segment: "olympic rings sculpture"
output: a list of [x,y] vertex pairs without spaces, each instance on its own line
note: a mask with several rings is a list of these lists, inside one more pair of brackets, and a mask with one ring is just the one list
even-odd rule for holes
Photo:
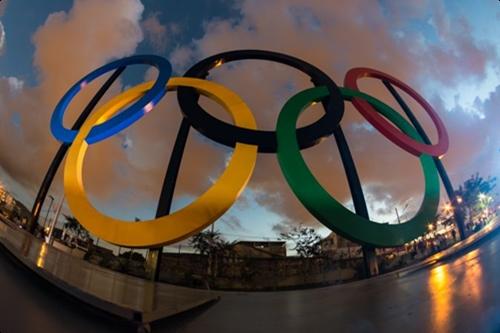
[[105,124],[95,126],[89,134],[87,138],[87,143],[94,143],[105,139],[113,135],[129,126],[136,121],[146,113],[152,110],[165,93],[165,86],[171,74],[171,65],[167,60],[161,57],[152,55],[142,55],[130,57],[112,62],[93,71],[72,86],[59,102],[54,111],[51,121],[51,130],[54,136],[59,140],[70,144],[76,138],[77,131],[65,129],[62,124],[63,115],[65,110],[72,99],[80,90],[95,79],[112,70],[124,66],[135,64],[147,64],[152,65],[159,69],[159,75],[157,80],[154,85],[142,98],[112,119],[108,120]]
[[[412,88],[392,76],[373,69],[355,68],[348,71],[344,81],[345,87],[338,87],[330,77],[314,66],[297,58],[274,52],[258,50],[237,50],[218,54],[204,59],[189,69],[183,77],[170,77],[172,67],[166,59],[156,56],[133,56],[113,62],[94,71],[73,85],[57,105],[51,119],[51,131],[57,139],[70,145],[64,169],[64,186],[68,204],[77,220],[93,234],[113,244],[137,248],[156,247],[177,242],[198,232],[217,220],[233,205],[248,182],[255,166],[257,153],[276,153],[283,175],[294,193],[307,210],[320,222],[333,231],[358,243],[378,247],[392,247],[401,245],[423,234],[437,212],[439,201],[439,177],[433,158],[444,154],[448,148],[448,135],[442,121],[430,105]],[[105,215],[92,206],[85,193],[82,176],[82,167],[85,154],[90,145],[109,137],[129,126],[152,110],[167,91],[178,90],[178,100],[185,121],[201,133],[215,141],[234,148],[234,152],[224,172],[209,189],[189,205],[169,215],[138,223],[130,223]],[[418,156],[424,173],[425,185],[424,199],[416,215],[404,224],[377,223],[350,211],[334,198],[320,185],[303,160],[299,150],[312,146],[333,133],[340,124],[344,111],[344,101],[350,101],[365,118],[388,139],[411,154]],[[206,79],[210,70],[224,63],[247,59],[257,59],[278,62],[297,69],[310,76],[314,87],[297,93],[286,102],[279,115],[275,131],[258,130],[252,112],[240,97],[226,87]],[[77,132],[62,127],[63,112],[77,92],[95,78],[113,69],[139,63],[152,65],[160,69],[157,81],[139,84],[116,96],[93,113]],[[359,91],[356,80],[363,77],[371,77],[388,81],[406,92],[420,104],[430,116],[438,130],[438,145],[426,144],[414,127],[393,109],[374,97]],[[222,106],[232,116],[234,126],[207,114],[196,101],[201,93]],[[321,101],[325,113],[316,123],[297,129],[296,124],[299,116],[310,104]]]

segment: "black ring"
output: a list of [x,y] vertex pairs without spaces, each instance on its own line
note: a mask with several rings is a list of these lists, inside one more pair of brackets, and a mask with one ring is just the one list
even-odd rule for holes
[[[304,61],[294,57],[276,52],[260,50],[236,50],[221,53],[208,57],[195,64],[185,73],[184,77],[207,78],[210,70],[221,65],[232,61],[253,59],[266,60],[287,65],[296,69],[308,75],[315,86],[326,86],[330,92],[329,100],[322,103],[326,113],[320,119],[312,124],[297,129],[298,142],[301,149],[313,146],[323,138],[331,135],[340,122],[344,112],[344,102],[340,90],[333,80],[318,68]],[[209,114],[198,104],[199,94],[195,89],[187,87],[179,87],[177,91],[178,101],[183,114],[190,124],[202,134],[219,143],[233,147],[238,143],[257,145],[259,152],[268,153],[275,153],[277,149],[276,131],[254,130],[238,127],[218,119]]]

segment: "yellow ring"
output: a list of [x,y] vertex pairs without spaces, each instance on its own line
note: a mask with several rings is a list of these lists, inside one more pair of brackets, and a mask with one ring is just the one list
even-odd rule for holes
[[[167,216],[136,223],[117,219],[104,215],[92,206],[86,195],[82,177],[83,161],[88,145],[85,139],[94,126],[105,121],[125,106],[144,95],[152,86],[154,82],[148,82],[136,86],[115,97],[93,113],[82,127],[71,146],[66,161],[64,171],[64,186],[68,204],[76,219],[89,231],[100,238],[117,245],[129,247],[153,247],[170,244],[182,240],[203,229],[214,222],[228,210],[236,200],[248,182],[255,166],[258,146],[237,143],[232,156],[225,170],[215,184],[193,202],[187,206]],[[195,88],[202,94],[213,99],[224,107],[231,115],[236,125],[251,129],[256,129],[256,122],[250,110],[240,97],[230,90],[218,84],[205,80],[190,78],[171,78],[167,84],[168,90],[173,90],[180,86],[185,86]]]

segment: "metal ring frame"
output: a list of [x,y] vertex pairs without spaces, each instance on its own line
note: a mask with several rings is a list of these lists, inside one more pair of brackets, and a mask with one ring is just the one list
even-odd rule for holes
[[[310,77],[312,82],[316,86],[325,86],[329,89],[330,95],[325,107],[325,114],[316,122],[297,130],[297,134],[300,148],[306,148],[315,145],[323,138],[332,134],[335,128],[342,118],[344,110],[344,104],[338,87],[332,79],[318,68],[304,61],[294,57],[276,52],[257,50],[236,50],[217,54],[206,58],[191,67],[183,76],[188,77],[207,78],[211,69],[230,62],[250,59],[270,61],[283,64],[299,70]],[[193,127],[206,136],[215,141],[228,146],[233,146],[238,142],[256,145],[259,147],[259,152],[268,153],[275,153],[277,149],[276,140],[276,133],[272,131],[254,130],[238,127],[227,123],[214,117],[205,111],[198,103],[199,94],[193,89],[182,87],[178,89],[178,101],[182,111]]]
[[448,134],[444,125],[440,118],[429,103],[419,94],[405,83],[385,73],[369,68],[353,68],[348,71],[345,77],[344,83],[347,88],[358,90],[357,80],[364,77],[370,77],[389,82],[407,93],[419,103],[429,115],[436,127],[438,134],[438,143],[435,145],[429,145],[421,140],[417,140],[406,135],[390,124],[368,103],[364,100],[359,98],[354,98],[352,102],[359,112],[376,128],[390,140],[408,152],[414,155],[419,156],[424,153],[434,156],[438,156],[442,155],[448,150],[449,144]]
[[[173,78],[165,85],[171,70],[168,60],[137,56],[113,62],[94,71],[72,87],[57,106],[51,124],[57,138],[71,145],[65,168],[65,189],[69,204],[76,218],[92,232],[111,243],[133,247],[152,247],[179,241],[202,229],[220,217],[234,202],[248,181],[253,169],[257,152],[270,153],[276,152],[285,177],[301,202],[321,222],[343,236],[368,246],[383,247],[398,246],[422,234],[428,221],[434,216],[439,200],[439,187],[437,173],[431,155],[443,154],[448,146],[448,136],[442,122],[426,101],[406,84],[382,72],[364,68],[353,69],[347,73],[345,80],[347,86],[354,89],[339,88],[331,78],[314,66],[297,58],[276,52],[257,50],[236,50],[222,53],[206,58],[190,68],[183,78]],[[226,170],[213,187],[186,208],[154,220],[133,224],[102,215],[89,202],[85,195],[81,171],[85,151],[88,145],[108,137],[130,125],[153,107],[166,92],[167,88],[177,87],[179,103],[188,125],[181,127],[184,136],[179,145],[181,159],[183,146],[190,125],[214,141],[236,148]],[[426,182],[424,202],[414,218],[402,225],[384,225],[371,222],[366,213],[356,215],[349,211],[327,193],[307,169],[300,155],[300,149],[312,146],[333,133],[337,139],[341,139],[350,164],[346,171],[351,168],[359,187],[351,186],[351,191],[359,191],[364,205],[364,201],[354,165],[339,125],[344,111],[344,99],[350,100],[369,121],[396,144],[413,154],[420,156]],[[243,101],[234,93],[220,85],[204,80],[212,69],[224,63],[248,59],[256,59],[277,62],[296,68],[309,76],[316,87],[298,93],[289,100],[281,111],[275,131],[257,130],[252,114]],[[86,83],[109,70],[123,67],[133,63],[147,63],[160,67],[160,75],[156,83],[146,83],[130,89],[108,102],[87,120],[79,131],[61,130],[63,113],[70,100]],[[425,108],[438,128],[439,143],[433,146],[425,143],[412,125],[388,106],[376,99],[357,90],[356,80],[365,75],[388,81],[407,92]],[[210,115],[197,104],[200,93],[213,98],[232,114],[236,124],[229,124]],[[296,122],[303,109],[312,101],[322,101],[325,113],[317,122],[296,130]],[[118,111],[130,103],[134,103],[123,112]],[[396,125],[398,129],[388,123],[385,119]]]
[[78,131],[64,128],[63,123],[63,116],[69,104],[79,91],[85,87],[91,82],[109,71],[135,64],[147,64],[156,67],[159,71],[158,77],[155,83],[148,92],[132,105],[127,108],[111,119],[104,123],[94,126],[86,139],[89,144],[95,143],[114,135],[132,124],[139,119],[145,114],[153,109],[166,92],[165,87],[172,71],[170,63],[165,59],[159,56],[151,55],[137,55],[114,61],[97,69],[90,73],[73,85],[61,99],[57,105],[52,115],[51,122],[51,130],[54,136],[59,140],[66,143],[71,143],[77,135]]
[[[302,91],[294,96],[284,105],[277,123],[276,129],[278,136],[278,149],[277,156],[283,173],[293,191],[300,201],[316,219],[332,230],[359,243],[374,245],[378,247],[390,247],[399,246],[417,237],[425,232],[427,226],[435,216],[439,202],[439,182],[437,170],[431,157],[427,155],[421,155],[420,160],[424,172],[425,184],[424,198],[417,214],[404,224],[381,224],[362,217],[350,211],[328,193],[318,182],[301,156],[296,135],[296,123],[300,115],[310,104],[328,96],[328,92],[323,86]],[[375,110],[394,124],[406,134],[418,141],[423,141],[411,124],[390,107],[375,98],[357,91],[341,87],[343,97],[347,100],[362,99],[374,106]]]

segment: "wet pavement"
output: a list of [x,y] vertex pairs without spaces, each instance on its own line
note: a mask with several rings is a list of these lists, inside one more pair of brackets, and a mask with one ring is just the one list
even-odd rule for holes
[[147,323],[183,312],[218,299],[217,293],[211,291],[181,287],[163,283],[156,283],[152,281],[131,276],[97,266],[56,248],[51,246],[7,221],[6,223],[0,223],[0,244],[23,265],[41,278],[51,283],[62,291],[110,314],[131,321]]
[[[219,303],[152,324],[152,332],[406,332],[500,332],[500,237],[497,233],[463,255],[434,266],[407,273],[400,277],[393,274],[375,279],[331,287],[294,291],[249,293],[243,292],[224,292]],[[65,296],[17,265],[0,250],[0,332],[132,332],[136,328],[119,320],[106,317],[91,309]]]

